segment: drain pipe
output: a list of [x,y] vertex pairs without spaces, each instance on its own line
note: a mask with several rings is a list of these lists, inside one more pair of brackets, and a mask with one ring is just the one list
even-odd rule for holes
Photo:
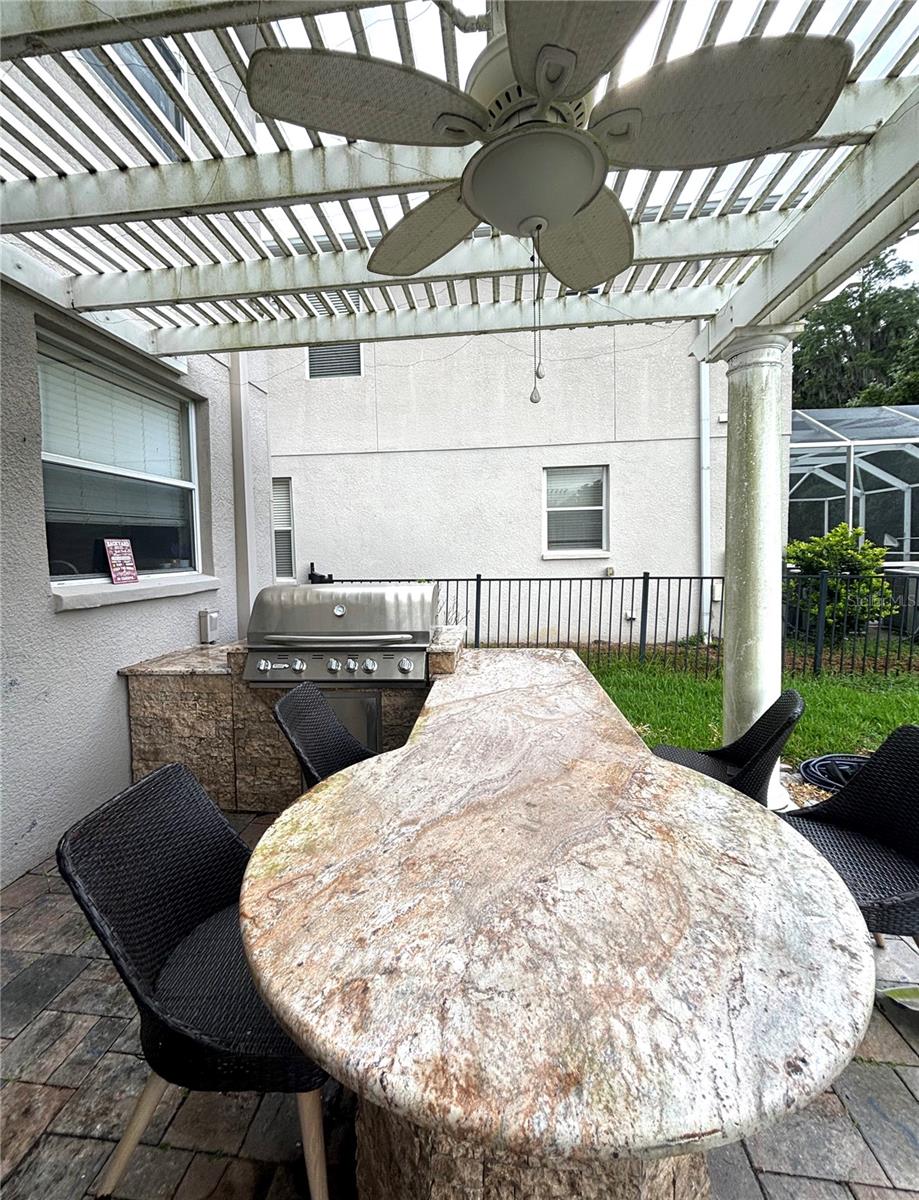
[[255,506],[249,423],[249,388],[248,365],[244,354],[232,351],[229,355],[229,390],[232,460],[236,579],[236,608],[238,636],[245,638],[250,611],[258,588],[258,574],[255,539]]
[[[699,442],[699,506],[698,523],[699,545],[699,573],[704,579],[712,575],[711,531],[711,414],[710,391],[710,363],[697,359],[698,438]],[[700,624],[704,639],[707,643],[711,619],[712,597],[712,585],[701,585],[700,610]],[[696,333],[701,332],[704,322],[696,321]]]

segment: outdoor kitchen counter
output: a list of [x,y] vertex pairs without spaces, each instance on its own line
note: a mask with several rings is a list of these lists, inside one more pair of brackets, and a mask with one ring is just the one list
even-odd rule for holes
[[693,1200],[709,1195],[702,1149],[735,1139],[809,1102],[843,1068],[864,1034],[873,1001],[874,964],[864,924],[843,882],[808,844],[773,814],[725,786],[655,757],[572,652],[547,650],[465,651],[454,675],[436,681],[407,745],[330,777],[280,816],[251,856],[240,901],[247,955],[264,998],[304,1050],[361,1096],[358,1174],[361,1200],[512,1196]]

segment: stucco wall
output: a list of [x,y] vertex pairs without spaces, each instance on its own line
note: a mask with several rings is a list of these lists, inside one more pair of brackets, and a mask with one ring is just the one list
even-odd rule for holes
[[[94,609],[56,612],[50,591],[45,542],[41,463],[41,427],[36,358],[36,314],[52,321],[57,329],[67,328],[63,320],[13,288],[2,292],[2,625],[2,874],[7,881],[52,853],[59,835],[75,820],[130,782],[126,686],[116,673],[120,667],[198,641],[197,611],[212,606],[219,608],[221,639],[236,637],[232,459],[226,364],[213,358],[189,359],[189,372],[178,381],[204,398],[197,406],[203,556],[202,569],[220,578],[219,591],[112,605]],[[261,545],[269,546],[267,434],[263,393],[252,389],[254,455],[258,512],[256,536]],[[266,582],[270,573],[270,553],[260,550],[259,565]],[[96,350],[107,346],[103,335],[93,336]]]
[[[338,576],[599,575],[612,566],[617,575],[699,573],[698,367],[688,352],[696,329],[688,323],[554,331],[543,336],[542,404],[530,405],[532,339],[527,335],[495,335],[364,346],[364,376],[350,379],[308,380],[302,349],[271,355],[269,387],[272,473],[293,478],[298,576],[304,579],[310,561]],[[542,467],[599,463],[610,465],[610,557],[543,560]],[[711,367],[712,561],[715,573],[723,563],[724,482],[727,392],[724,364]]]

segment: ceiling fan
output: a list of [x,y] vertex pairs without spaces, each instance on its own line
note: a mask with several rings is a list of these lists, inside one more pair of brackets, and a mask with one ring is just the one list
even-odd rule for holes
[[465,92],[436,77],[399,64],[335,51],[286,48],[260,48],[251,57],[246,88],[255,112],[356,140],[427,146],[483,145],[468,162],[459,181],[434,192],[386,233],[369,258],[370,271],[406,278],[442,257],[484,222],[512,236],[538,239],[539,259],[558,280],[574,291],[586,291],[630,266],[633,255],[632,227],[625,209],[605,181],[610,167],[688,170],[752,158],[803,142],[819,128],[840,94],[852,64],[852,50],[845,38],[796,34],[705,46],[686,56],[661,63],[623,87],[613,86],[593,105],[595,85],[614,67],[656,3],[650,0],[504,0],[506,33],[493,38],[472,67]]

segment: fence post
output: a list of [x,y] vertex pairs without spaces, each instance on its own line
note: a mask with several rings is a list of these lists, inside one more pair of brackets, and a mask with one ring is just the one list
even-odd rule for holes
[[646,656],[647,628],[650,576],[648,572],[644,572],[642,578],[641,606],[639,636],[639,652],[638,659],[639,663],[644,663]]
[[825,621],[828,592],[828,570],[821,570],[819,579],[818,606],[814,654],[813,673],[817,675],[821,674],[825,637]]
[[482,577],[480,573],[476,575],[475,598],[475,614],[474,637],[474,647],[479,648],[480,644],[481,604],[481,591]]

